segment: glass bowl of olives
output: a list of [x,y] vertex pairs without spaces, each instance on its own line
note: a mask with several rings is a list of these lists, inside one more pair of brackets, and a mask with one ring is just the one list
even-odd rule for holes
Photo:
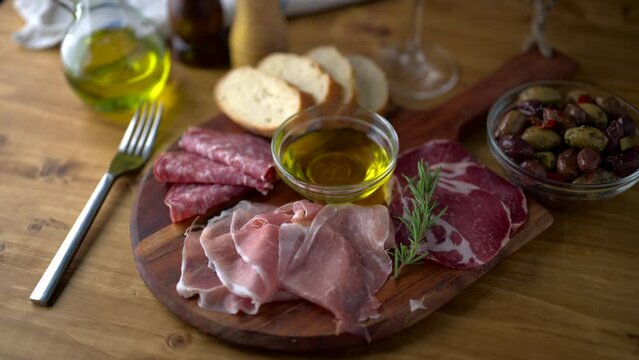
[[356,202],[370,196],[379,188],[385,185],[395,169],[399,147],[398,137],[392,125],[381,115],[354,106],[330,103],[307,108],[292,116],[281,125],[272,138],[271,147],[276,169],[282,180],[301,195],[311,200],[326,203],[335,203]]
[[509,174],[513,181],[535,197],[553,202],[603,200],[619,194],[636,184],[639,180],[639,133],[637,129],[639,110],[625,100],[601,88],[576,82],[552,80],[525,84],[508,91],[495,102],[489,112],[487,122],[488,141],[491,152]]

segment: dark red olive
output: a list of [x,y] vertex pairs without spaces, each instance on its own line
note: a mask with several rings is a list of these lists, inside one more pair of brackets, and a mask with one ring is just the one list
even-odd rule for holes
[[526,123],[526,117],[522,114],[515,110],[513,110],[508,112],[503,115],[497,128],[495,132],[495,136],[498,137],[506,135],[521,135],[525,127]]
[[519,165],[527,172],[538,175],[539,176],[546,177],[546,171],[539,161],[534,159],[529,159],[531,160],[526,160]]
[[629,113],[624,106],[614,97],[596,97],[596,103],[606,112],[608,116],[613,118],[618,117],[625,116]]
[[543,117],[543,109],[544,107],[542,102],[537,100],[528,100],[530,101],[525,101],[519,104],[518,103],[518,108],[521,113],[527,116],[534,116],[540,119],[544,118]]
[[639,167],[639,147],[635,147],[627,151],[606,156],[603,160],[604,167],[608,168],[616,175],[620,177],[624,177],[629,175],[636,171]]
[[587,120],[587,113],[582,109],[578,106],[574,104],[569,104],[564,108],[565,113],[571,116],[572,116],[575,121],[577,126],[584,125],[586,124]]
[[628,115],[625,115],[620,117],[617,121],[619,121],[622,123],[624,132],[624,136],[634,136],[636,132],[637,126],[636,128],[636,124],[632,118]]
[[524,140],[521,137],[513,135],[504,135],[498,139],[498,145],[507,156],[517,161],[522,161],[532,157],[533,155],[533,150],[531,146]]
[[560,176],[566,180],[571,181],[575,178],[580,174],[580,170],[578,165],[577,158],[578,150],[571,148],[566,150],[559,154],[557,158],[556,165],[557,172]]
[[600,154],[596,151],[590,148],[585,148],[580,150],[577,156],[577,160],[578,164],[580,170],[586,173],[589,173],[593,171],[598,168],[601,163],[601,158]]
[[577,123],[574,117],[562,111],[555,109],[545,108],[543,112],[543,122],[542,127],[560,130],[562,132],[570,128],[576,127]]
[[624,136],[624,132],[623,123],[617,119],[618,120],[611,121],[604,131],[609,140],[605,150],[610,153],[619,152],[619,140]]

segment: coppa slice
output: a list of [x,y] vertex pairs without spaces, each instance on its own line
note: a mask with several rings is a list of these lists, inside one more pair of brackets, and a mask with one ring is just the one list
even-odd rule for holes
[[270,182],[257,179],[240,171],[234,167],[210,160],[208,158],[195,154],[184,152],[173,151],[161,154],[155,162],[154,167],[154,175],[156,179],[161,182],[180,183],[191,183],[229,185],[238,185],[251,187],[256,189],[265,195],[273,186]]
[[327,102],[339,101],[341,88],[332,78],[329,74],[324,71],[318,63],[309,58],[289,53],[274,53],[261,60],[257,67],[260,70],[280,78],[295,86],[302,91],[312,95],[316,104],[321,104]]
[[[514,227],[510,218],[527,214],[525,198],[521,202],[511,201],[507,204],[502,199],[515,200],[522,190],[503,180],[479,164],[457,143],[446,140],[434,140],[401,156],[398,161],[390,212],[397,217],[402,216],[405,205],[410,204],[410,196],[403,175],[411,177],[416,176],[417,162],[421,159],[428,162],[431,167],[441,167],[441,178],[433,200],[439,203],[439,209],[447,207],[446,213],[433,227],[426,236],[425,250],[429,253],[429,258],[449,267],[458,268],[472,268],[490,261],[509,240]],[[405,227],[398,223],[397,241],[407,242],[407,233]],[[499,193],[503,191],[510,192],[508,196]]]
[[169,208],[171,221],[175,223],[197,215],[204,215],[209,210],[216,206],[220,205],[237,198],[251,191],[251,188],[243,186],[229,185],[205,184],[172,184],[165,197],[164,202]]
[[233,167],[244,173],[262,181],[273,181],[275,177],[274,163],[272,157],[269,143],[263,139],[249,134],[232,133],[191,127],[182,136],[178,145],[189,152],[201,155],[210,159]]
[[423,159],[432,167],[441,167],[441,179],[456,180],[472,184],[490,193],[499,199],[507,206],[512,224],[511,235],[527,221],[527,200],[522,190],[504,179],[474,160],[468,151],[462,147],[459,143],[447,140],[432,140],[422,146],[402,155],[402,160],[395,173],[415,173],[415,165],[419,159]]
[[229,71],[216,85],[214,92],[215,99],[220,109],[232,120],[251,132],[265,136],[271,136],[278,127],[288,118],[304,108],[313,104],[312,98],[304,94],[278,77],[269,74],[249,67],[241,67]]

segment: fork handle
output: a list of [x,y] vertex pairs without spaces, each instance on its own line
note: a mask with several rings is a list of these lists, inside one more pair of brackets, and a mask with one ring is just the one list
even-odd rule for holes
[[68,267],[86,235],[113,184],[116,177],[108,171],[103,176],[77,219],[50,263],[36,286],[30,296],[30,300],[37,305],[47,306],[52,304],[52,297]]

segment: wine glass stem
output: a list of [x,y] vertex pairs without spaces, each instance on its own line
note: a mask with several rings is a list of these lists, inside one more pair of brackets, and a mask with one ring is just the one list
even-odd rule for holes
[[423,9],[424,3],[423,5],[423,0],[414,0],[413,5],[413,15],[412,34],[409,40],[409,45],[414,49],[419,49],[421,46],[422,37],[421,39],[422,27]]

